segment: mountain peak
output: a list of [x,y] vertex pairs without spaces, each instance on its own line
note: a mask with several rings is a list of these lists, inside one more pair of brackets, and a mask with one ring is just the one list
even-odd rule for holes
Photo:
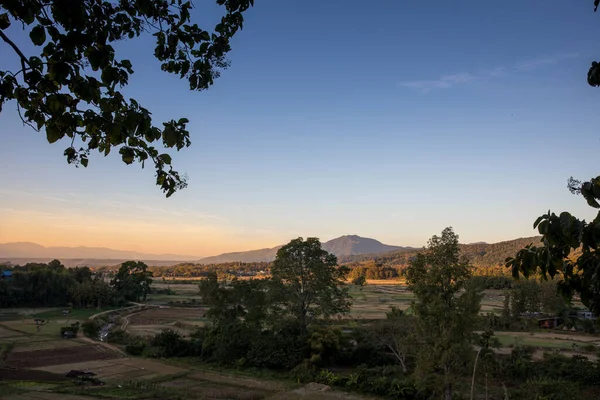
[[340,237],[333,239],[323,243],[323,248],[329,252],[338,256],[344,256],[366,254],[373,254],[404,249],[404,247],[387,245],[377,240],[356,235],[345,235]]

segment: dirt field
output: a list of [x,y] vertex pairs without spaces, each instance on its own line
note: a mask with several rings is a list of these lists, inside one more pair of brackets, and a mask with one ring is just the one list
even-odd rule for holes
[[4,368],[0,368],[0,380],[5,380],[20,381],[31,380],[41,382],[54,382],[69,381],[63,374],[57,374],[45,371],[37,371],[21,369]]
[[43,350],[39,350],[15,352],[11,352],[6,360],[7,366],[17,368],[31,368],[79,362],[90,360],[95,360],[112,359],[118,356],[114,353],[101,346],[82,345],[68,348],[54,348]]
[[148,337],[156,335],[165,329],[172,329],[177,331],[182,335],[187,336],[195,330],[195,327],[203,325],[203,321],[200,321],[207,309],[199,308],[156,308],[133,314],[125,319],[123,326],[130,334],[144,337]]
[[150,325],[171,324],[179,321],[183,321],[191,319],[197,319],[202,318],[207,309],[200,308],[157,308],[144,311],[141,312],[128,317],[130,325]]
[[74,369],[85,370],[96,373],[98,378],[107,382],[124,382],[132,380],[148,380],[171,375],[180,374],[186,371],[182,368],[165,364],[154,360],[138,358],[118,358],[117,359],[75,362],[75,363],[50,366],[36,368],[36,370],[60,374],[64,374]]

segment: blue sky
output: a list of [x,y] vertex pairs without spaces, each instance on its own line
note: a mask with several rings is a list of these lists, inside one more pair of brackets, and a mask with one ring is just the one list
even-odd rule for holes
[[[600,93],[585,82],[588,66],[597,56],[600,15],[593,13],[593,1],[427,1],[257,0],[254,8],[247,13],[244,28],[232,42],[231,66],[208,92],[189,92],[185,82],[161,72],[148,38],[118,44],[118,56],[132,60],[135,71],[125,92],[151,110],[156,122],[188,116],[193,146],[174,155],[175,168],[189,175],[189,188],[166,200],[154,183],[153,170],[124,165],[116,153],[105,158],[95,153],[87,169],[68,166],[62,155],[66,141],[48,145],[44,135],[23,127],[10,103],[0,115],[0,154],[4,167],[0,171],[0,242],[32,241],[47,245],[92,245],[148,251],[204,255],[278,245],[296,236],[318,236],[324,241],[343,234],[359,234],[397,245],[420,245],[447,226],[453,226],[463,242],[504,240],[535,234],[531,224],[542,212],[567,210],[589,219],[594,215],[584,201],[566,191],[566,178],[598,176],[600,137],[596,106]],[[198,1],[195,19],[205,26],[215,20],[217,8]],[[10,68],[16,60],[2,42],[0,68]],[[25,35],[13,30],[13,38],[27,50]]]

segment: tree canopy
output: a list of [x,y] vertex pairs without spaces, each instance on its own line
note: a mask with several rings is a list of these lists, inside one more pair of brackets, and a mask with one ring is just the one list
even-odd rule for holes
[[[113,43],[145,35],[154,36],[156,43],[154,57],[160,61],[162,70],[188,80],[190,90],[204,90],[210,87],[223,69],[229,65],[225,55],[231,50],[230,40],[243,25],[243,13],[253,5],[254,0],[215,0],[226,11],[212,33],[191,22],[192,1],[179,0],[121,0],[117,2],[105,0],[8,0],[0,2],[0,38],[4,42],[3,57],[13,54],[17,60],[14,70],[0,70],[0,113],[6,101],[15,100],[18,114],[24,123],[38,131],[45,131],[48,142],[53,143],[66,137],[70,142],[64,153],[68,162],[86,167],[92,150],[107,155],[116,147],[125,164],[153,162],[156,172],[156,182],[169,198],[176,190],[186,186],[185,178],[173,169],[171,156],[158,150],[155,146],[160,141],[165,148],[180,150],[191,145],[186,118],[173,119],[156,126],[150,112],[134,99],[126,99],[121,90],[134,72],[131,61],[116,54]],[[21,49],[12,38],[19,30],[27,33],[35,51]]]
[[152,279],[153,273],[149,272],[146,264],[140,261],[127,261],[121,265],[118,272],[115,277],[111,280],[111,284],[119,296],[128,301],[136,301],[145,300],[151,289]]
[[282,302],[284,307],[303,329],[306,329],[313,319],[319,317],[328,317],[332,315],[349,311],[350,305],[347,289],[343,287],[343,280],[347,274],[347,269],[337,266],[337,260],[335,256],[322,249],[320,241],[316,238],[298,238],[279,249],[271,270],[274,282],[282,285]]
[[[580,294],[582,303],[595,313],[600,315],[600,175],[585,182],[570,178],[568,182],[568,189],[575,194],[580,194],[589,206],[599,210],[593,221],[589,222],[577,218],[566,211],[557,215],[550,210],[535,221],[533,226],[542,234],[541,246],[528,245],[517,253],[515,257],[506,258],[506,266],[512,269],[513,277],[517,278],[521,275],[525,277],[540,274],[543,278],[560,276],[559,288],[566,297],[570,298],[576,293]],[[600,86],[600,64],[593,62],[588,74],[588,84],[595,87]],[[594,5],[597,12],[600,0],[595,0]]]
[[422,343],[417,354],[416,376],[424,384],[436,388],[447,395],[443,398],[449,398],[452,383],[456,376],[472,358],[471,340],[480,308],[481,294],[475,285],[470,284],[471,270],[466,258],[460,256],[458,237],[451,228],[446,228],[440,236],[433,236],[429,241],[427,250],[417,255],[412,261],[406,271],[408,288],[414,292],[416,299],[413,308],[417,319],[416,332]]

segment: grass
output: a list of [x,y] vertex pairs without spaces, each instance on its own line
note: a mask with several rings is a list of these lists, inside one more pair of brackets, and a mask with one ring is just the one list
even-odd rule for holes
[[515,336],[500,334],[496,335],[503,347],[508,347],[512,345],[522,345],[545,348],[564,349],[573,349],[573,345],[580,346],[584,345],[584,343],[567,340],[557,339],[548,339],[536,337],[519,336]]
[[[110,308],[95,309],[97,308],[89,309],[74,309],[64,308],[52,310],[36,313],[31,315],[32,318],[49,319],[57,319],[81,320],[85,320],[95,314],[105,311],[115,310],[123,307],[108,307]],[[69,315],[63,316],[62,310],[69,309],[70,311]]]

